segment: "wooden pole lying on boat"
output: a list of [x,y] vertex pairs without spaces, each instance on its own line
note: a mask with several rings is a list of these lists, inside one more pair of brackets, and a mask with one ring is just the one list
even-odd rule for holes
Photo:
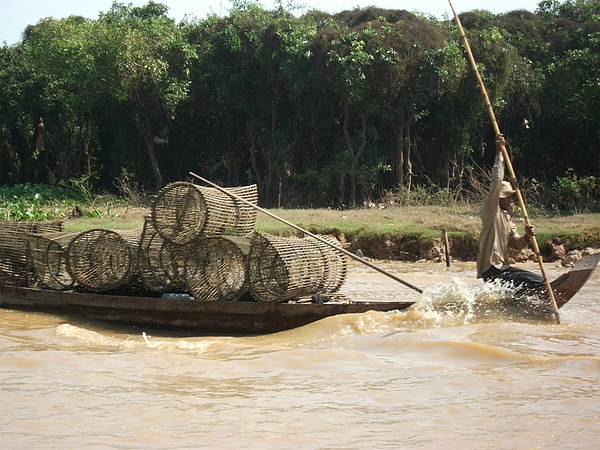
[[[456,21],[457,25],[471,64],[476,76],[488,110],[496,136],[501,134],[491,103],[482,79],[460,20],[451,0],[448,0]],[[513,167],[507,151],[504,145],[502,145],[502,152],[511,178],[511,182],[521,208],[526,226],[530,226],[531,224],[521,192],[518,185]],[[540,252],[536,237],[533,235],[531,241],[539,263],[540,270],[548,291],[549,298],[551,299],[555,317],[557,323],[560,323],[559,313],[555,297],[549,280],[546,274]]]
[[218,185],[192,172],[188,172],[194,177],[216,188],[222,192],[245,204],[250,206],[267,215],[327,245],[375,270],[412,289],[422,294],[422,289],[418,288],[381,268],[346,250],[320,237],[262,208],[231,192],[224,189]]

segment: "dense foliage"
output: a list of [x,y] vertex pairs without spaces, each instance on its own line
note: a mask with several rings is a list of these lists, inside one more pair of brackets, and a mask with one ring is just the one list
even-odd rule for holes
[[[262,206],[356,206],[390,193],[428,185],[463,193],[475,189],[493,159],[493,128],[453,20],[439,20],[402,11],[367,8],[330,15],[314,10],[299,17],[282,8],[270,11],[249,0],[235,2],[227,17],[211,16],[177,23],[168,17],[168,7],[152,1],[140,8],[115,2],[110,10],[93,20],[80,17],[45,19],[25,30],[20,44],[0,47],[0,186],[36,183],[73,186],[90,190],[115,190],[114,180],[126,172],[141,188],[155,192],[169,182],[188,178],[191,170],[226,185],[258,183]],[[598,202],[600,191],[600,0],[543,0],[535,13],[520,10],[500,15],[478,10],[460,16],[502,129],[509,142],[515,168],[522,177],[556,192],[546,200],[556,206],[575,201]]]

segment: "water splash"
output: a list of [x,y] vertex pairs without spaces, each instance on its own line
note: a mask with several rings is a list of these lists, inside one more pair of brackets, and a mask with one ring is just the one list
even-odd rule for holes
[[449,282],[435,285],[425,290],[418,298],[416,304],[412,307],[412,311],[440,326],[458,325],[484,321],[497,320],[506,318],[504,306],[506,299],[513,295],[514,289],[511,285],[497,281],[492,283],[472,284],[465,283],[461,278],[455,277]]

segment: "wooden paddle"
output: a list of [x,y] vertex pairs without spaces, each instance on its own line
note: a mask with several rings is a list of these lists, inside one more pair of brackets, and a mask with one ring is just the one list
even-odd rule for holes
[[379,267],[321,237],[312,233],[266,210],[229,191],[210,181],[192,172],[188,172],[194,177],[230,196],[238,201],[250,206],[263,213],[309,236],[318,240],[323,243],[371,268],[416,291],[422,294],[423,290],[420,289]]
[[[482,79],[460,20],[451,0],[448,0],[457,24],[472,67],[475,73],[489,113],[496,136],[501,134],[491,103]],[[513,167],[507,151],[504,145],[502,145],[502,152],[511,178],[510,179],[516,194],[526,225],[530,226],[531,224],[521,192],[518,185]],[[556,300],[552,288],[545,271],[539,248],[536,237],[532,236],[531,242],[539,263],[540,270],[548,291],[549,298],[551,299],[555,317],[557,323],[560,323],[560,319]]]

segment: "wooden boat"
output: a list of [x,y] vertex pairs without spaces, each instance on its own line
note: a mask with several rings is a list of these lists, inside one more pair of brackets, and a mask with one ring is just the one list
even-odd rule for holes
[[[600,260],[600,253],[596,253],[583,256],[574,267],[554,280],[550,283],[553,291],[557,306],[560,309],[575,296],[592,275]],[[527,316],[548,316],[554,313],[550,297],[546,287],[542,287],[534,291],[526,294],[518,298],[507,299],[500,304],[505,311]]]
[[[600,253],[585,255],[572,269],[551,282],[552,289],[554,293],[558,308],[560,308],[570,300],[590,278],[600,260]],[[540,294],[540,301],[544,302],[549,299],[549,294],[545,291]]]
[[0,307],[21,310],[35,311],[82,317],[139,327],[160,330],[172,330],[198,333],[241,334],[265,334],[299,327],[326,317],[342,314],[361,313],[368,311],[382,311],[403,310],[415,303],[411,302],[360,302],[336,301],[335,296],[325,303],[298,302],[278,303],[210,301],[203,301],[181,298],[165,298],[58,291],[0,285]]
[[[223,301],[203,301],[181,298],[162,298],[156,297],[59,291],[0,285],[0,307],[12,309],[42,312],[87,318],[149,329],[182,331],[200,334],[212,333],[225,334],[266,334],[299,327],[326,317],[342,314],[363,313],[369,311],[383,311],[404,310],[415,302],[360,302],[344,301],[332,294],[324,298],[320,296],[324,303],[304,302],[270,303],[246,301],[229,302]],[[563,306],[577,293],[590,277],[600,261],[600,253],[584,256],[572,269],[551,282],[559,308]],[[553,311],[547,293],[542,289],[522,298],[505,300],[502,304],[506,311],[524,315],[551,315]]]

